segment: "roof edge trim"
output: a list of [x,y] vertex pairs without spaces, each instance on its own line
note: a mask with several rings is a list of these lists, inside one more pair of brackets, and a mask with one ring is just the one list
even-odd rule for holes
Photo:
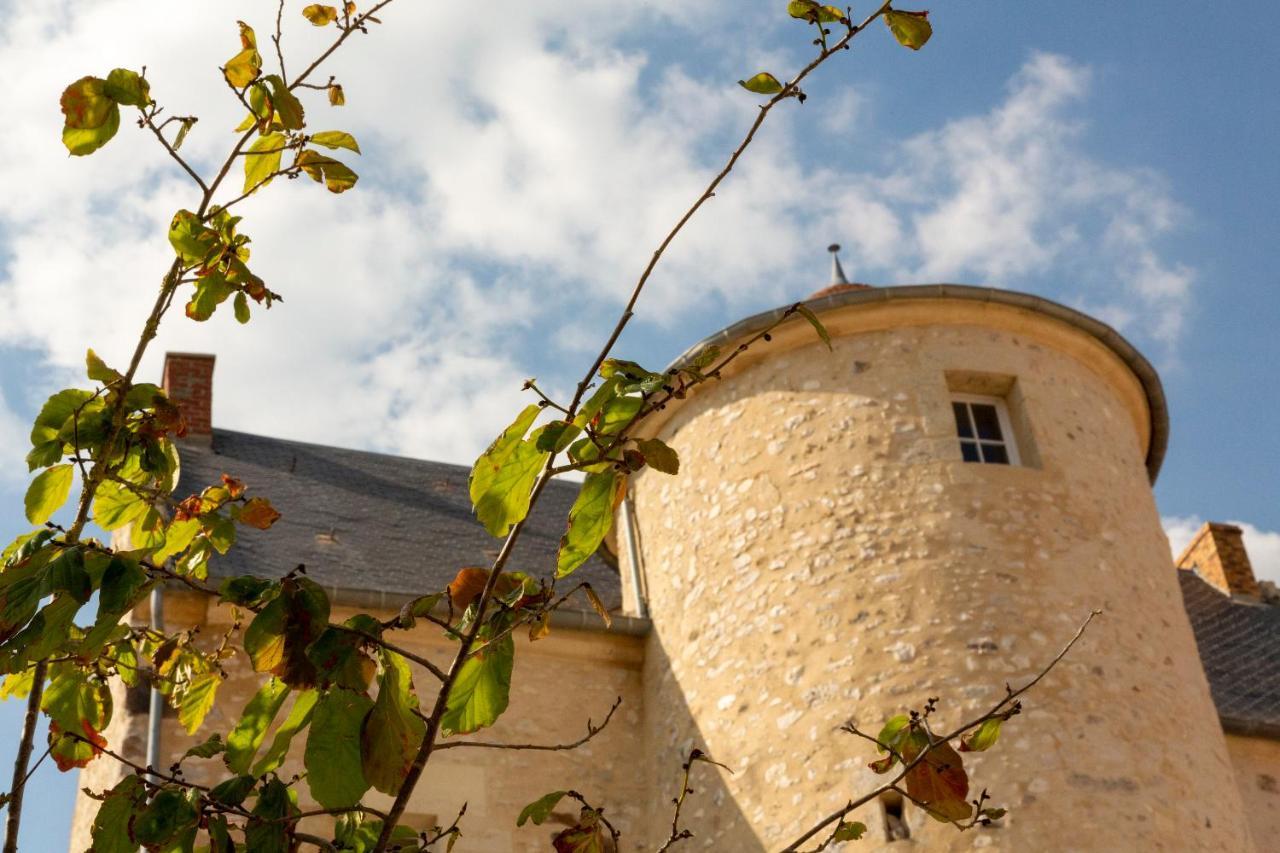
[[[1117,356],[1139,381],[1147,400],[1151,419],[1148,450],[1145,462],[1150,481],[1154,484],[1167,451],[1169,436],[1169,421],[1167,401],[1157,372],[1142,354],[1112,327],[1084,313],[1048,299],[1023,292],[960,284],[929,284],[884,286],[866,290],[844,291],[806,301],[807,306],[817,313],[848,306],[910,300],[954,300],[996,303],[1035,312],[1066,324],[1094,338]],[[756,333],[780,320],[790,305],[747,317],[695,343],[673,361],[668,369],[681,366],[700,350],[709,345],[718,345]]]

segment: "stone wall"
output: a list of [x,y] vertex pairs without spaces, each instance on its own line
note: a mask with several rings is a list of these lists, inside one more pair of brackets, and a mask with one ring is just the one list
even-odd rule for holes
[[1227,749],[1235,770],[1236,778],[1252,837],[1260,850],[1270,849],[1280,838],[1280,740],[1229,734],[1226,738]]
[[[851,716],[873,733],[887,717],[938,695],[943,727],[993,704],[1008,683],[1022,684],[1052,657],[1094,607],[1106,611],[1073,653],[1031,696],[995,751],[968,760],[975,782],[1012,810],[1001,827],[961,835],[906,805],[911,836],[931,850],[1249,850],[1230,763],[1181,600],[1144,464],[1149,427],[1144,392],[1122,362],[1097,340],[1045,316],[1007,306],[942,301],[856,306],[823,315],[836,349],[830,355],[798,321],[740,360],[729,376],[670,409],[658,431],[682,456],[680,477],[643,472],[633,489],[653,626],[644,669],[649,788],[675,791],[680,753],[697,744],[735,772],[701,770],[688,821],[704,850],[775,850],[814,820],[875,785],[869,745],[836,731]],[[1035,468],[962,463],[949,401],[948,374],[986,374],[1013,388]],[[854,816],[869,825],[872,851],[888,840],[880,808],[870,805]],[[666,836],[667,809],[654,809],[648,841]]]
[[[606,808],[607,816],[635,842],[642,822],[641,780],[634,770],[640,763],[642,639],[612,633],[554,628],[550,636],[531,644],[525,633],[519,633],[510,707],[498,724],[475,735],[474,739],[511,743],[561,743],[578,739],[586,732],[587,719],[601,721],[617,697],[624,699],[608,728],[581,748],[564,752],[446,749],[433,758],[409,805],[409,818],[427,829],[435,819],[448,825],[465,801],[464,838],[458,849],[494,853],[520,853],[549,850],[549,838],[564,825],[516,828],[515,820],[523,806],[547,792],[573,787]],[[242,655],[233,660],[228,681],[220,688],[218,703],[199,732],[189,738],[172,712],[166,713],[161,734],[165,766],[214,731],[228,731],[263,679],[248,668]],[[166,627],[200,625],[200,635],[211,639],[226,629],[231,610],[223,605],[206,608],[203,599],[172,593],[166,596]],[[127,714],[123,692],[117,697],[116,714],[107,735],[113,749],[121,745],[132,760],[144,762],[147,714]],[[422,627],[396,636],[397,643],[444,666],[452,647]],[[102,756],[82,771],[80,786],[102,791],[123,775],[119,764]],[[89,847],[89,826],[97,804],[80,793],[70,849],[78,852]],[[187,779],[199,783],[214,781],[227,772],[219,759],[190,759],[185,763]],[[280,773],[284,779],[303,771],[301,735]],[[414,665],[414,679],[424,703],[433,699],[433,676]],[[367,801],[375,807],[389,806],[392,799],[372,791]],[[307,819],[311,830],[326,833],[327,819]],[[339,622],[356,612],[335,606],[331,619]],[[578,810],[567,802],[560,811],[575,818]],[[277,723],[287,717],[287,706],[278,716]],[[315,807],[303,797],[302,808]]]

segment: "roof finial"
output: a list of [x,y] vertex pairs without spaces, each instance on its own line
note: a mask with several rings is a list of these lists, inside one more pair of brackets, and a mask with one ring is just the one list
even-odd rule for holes
[[838,257],[838,253],[841,245],[833,243],[827,247],[832,256],[832,268],[830,285],[845,284],[850,284],[847,278]]

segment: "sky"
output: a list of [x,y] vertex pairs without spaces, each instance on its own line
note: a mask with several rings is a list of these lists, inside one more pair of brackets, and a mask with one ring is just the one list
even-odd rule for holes
[[[827,282],[827,243],[838,242],[850,277],[875,284],[957,282],[1024,290],[1074,306],[1113,324],[1158,367],[1170,402],[1173,437],[1155,493],[1175,550],[1204,519],[1240,522],[1259,576],[1280,581],[1277,361],[1280,97],[1280,54],[1272,40],[1280,9],[1264,1],[1233,3],[1231,16],[1207,2],[1053,4],[990,0],[934,4],[935,37],[919,54],[903,49],[878,25],[810,79],[807,102],[780,106],[731,178],[666,254],[618,353],[659,367],[692,342],[746,315],[800,298]],[[468,464],[518,407],[525,377],[564,391],[588,363],[655,245],[716,170],[754,116],[758,100],[734,83],[763,69],[788,77],[811,52],[804,26],[786,19],[783,2],[490,2],[483,6],[398,1],[325,67],[345,86],[346,107],[307,101],[311,128],[349,130],[360,140],[359,186],[337,198],[307,181],[279,182],[241,205],[256,270],[286,300],[241,328],[225,310],[203,325],[172,315],[143,361],[140,377],[157,379],[164,350],[216,352],[214,420],[221,427]],[[41,402],[57,389],[80,383],[87,345],[115,365],[126,362],[171,253],[164,234],[173,211],[196,204],[193,188],[152,139],[126,121],[110,145],[89,158],[68,158],[60,143],[59,92],[79,76],[145,65],[153,96],[171,113],[201,117],[181,150],[204,172],[214,167],[242,113],[216,69],[238,50],[235,19],[255,25],[265,46],[275,7],[265,0],[196,0],[175,8],[158,0],[0,1],[0,78],[7,81],[0,145],[0,539],[21,533],[27,430]],[[62,850],[75,778],[41,767],[32,790],[23,849]],[[285,61],[294,70],[324,42],[289,3]],[[2,731],[16,733],[21,707],[0,706]],[[0,768],[7,767],[13,738],[0,738]]]

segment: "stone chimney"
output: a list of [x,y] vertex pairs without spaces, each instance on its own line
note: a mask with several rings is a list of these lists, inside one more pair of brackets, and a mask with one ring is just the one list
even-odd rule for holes
[[212,397],[212,384],[215,356],[211,354],[181,353],[170,352],[166,354],[163,370],[162,386],[169,399],[181,409],[187,426],[186,440],[208,444],[212,439],[211,405]]
[[1259,598],[1262,592],[1254,574],[1243,541],[1243,531],[1234,525],[1212,522],[1206,522],[1175,562],[1178,569],[1197,571],[1202,578],[1229,595],[1238,595]]

